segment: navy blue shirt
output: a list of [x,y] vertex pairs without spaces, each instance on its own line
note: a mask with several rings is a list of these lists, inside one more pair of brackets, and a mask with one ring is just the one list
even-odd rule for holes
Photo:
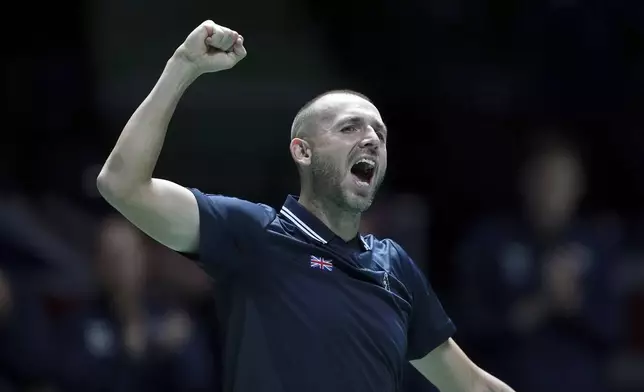
[[268,206],[230,197],[207,195],[192,188],[198,202],[200,214],[200,248],[196,256],[203,267],[216,281],[216,295],[223,334],[223,390],[227,392],[254,391],[395,392],[400,388],[405,361],[422,358],[452,335],[455,329],[423,274],[399,245],[390,240],[379,240],[370,235],[357,237],[355,241],[345,242],[299,204],[295,197],[289,196],[279,212]]

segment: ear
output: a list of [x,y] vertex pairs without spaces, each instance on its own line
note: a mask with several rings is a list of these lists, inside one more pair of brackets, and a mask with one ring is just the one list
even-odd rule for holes
[[290,148],[291,155],[294,161],[299,165],[306,166],[310,165],[311,159],[311,150],[310,146],[308,142],[302,139],[298,138],[291,139]]

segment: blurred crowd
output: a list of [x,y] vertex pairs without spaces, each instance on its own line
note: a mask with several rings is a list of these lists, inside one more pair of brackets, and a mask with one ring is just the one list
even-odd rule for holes
[[[433,263],[447,263],[450,267],[438,294],[457,325],[456,339],[476,362],[521,392],[626,392],[644,389],[644,217],[622,217],[603,212],[579,212],[586,193],[587,170],[577,146],[557,137],[544,137],[536,141],[517,175],[518,204],[480,219],[462,230],[462,237],[449,260],[431,260],[431,229],[431,204],[421,196],[386,190],[363,219],[363,230],[401,242],[436,286]],[[7,195],[0,204],[0,391],[114,392],[217,391],[219,384],[219,333],[216,300],[211,293],[216,282],[191,261],[153,242],[107,206],[90,212],[59,195],[44,193],[37,196]],[[409,367],[403,391],[420,392],[434,390]]]

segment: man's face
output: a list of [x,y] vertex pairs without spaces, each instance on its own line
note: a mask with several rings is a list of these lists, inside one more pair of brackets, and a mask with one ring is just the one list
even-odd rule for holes
[[386,139],[387,131],[380,115],[375,106],[363,98],[348,94],[332,94],[324,97],[316,104],[320,114],[315,133],[312,139],[311,156],[309,171],[312,190],[315,197],[325,199],[343,208],[362,213],[371,205],[376,193],[384,178],[387,165]]

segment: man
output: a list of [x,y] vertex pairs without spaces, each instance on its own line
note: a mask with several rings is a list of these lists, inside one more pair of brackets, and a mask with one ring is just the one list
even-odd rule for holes
[[608,390],[606,374],[607,363],[619,342],[621,313],[620,298],[613,285],[616,263],[622,253],[619,236],[607,226],[598,227],[594,214],[585,217],[579,208],[584,196],[586,175],[581,153],[577,146],[559,134],[548,134],[542,131],[530,146],[519,181],[523,209],[495,214],[493,219],[485,219],[474,227],[462,243],[455,266],[459,290],[455,296],[464,312],[459,321],[461,340],[482,364],[523,392],[564,392],[569,391],[602,392]]
[[192,32],[172,56],[153,90],[129,120],[98,178],[98,186],[105,199],[143,231],[169,248],[198,258],[206,271],[216,278],[223,335],[224,391],[393,391],[399,389],[404,361],[408,360],[441,391],[512,391],[504,384],[474,365],[450,338],[455,329],[427,282],[409,257],[395,242],[357,234],[361,213],[368,208],[385,173],[387,131],[377,109],[365,98],[353,92],[329,92],[306,105],[297,115],[292,128],[290,150],[302,178],[300,199],[289,196],[279,213],[267,206],[229,197],[208,195],[151,176],[171,117],[182,94],[200,74],[229,69],[247,55],[242,36],[231,30],[207,20]]

